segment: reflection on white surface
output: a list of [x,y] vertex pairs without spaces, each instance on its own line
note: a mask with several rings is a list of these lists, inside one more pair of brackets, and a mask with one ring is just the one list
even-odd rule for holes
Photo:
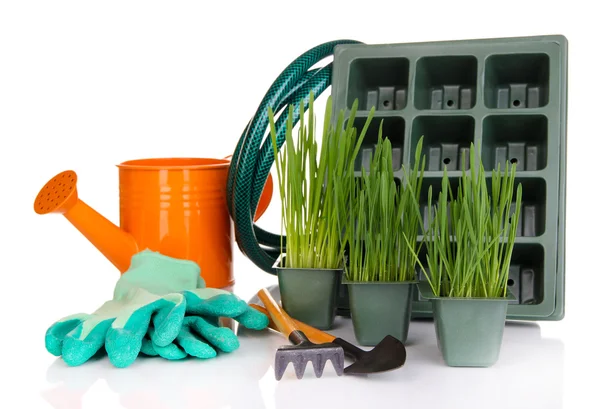
[[239,408],[257,408],[264,407],[258,382],[269,369],[271,364],[269,353],[261,353],[277,346],[277,336],[264,332],[245,333],[240,334],[243,344],[238,351],[205,361],[194,359],[179,361],[167,361],[160,358],[139,358],[130,368],[119,369],[112,367],[104,357],[75,368],[67,367],[61,360],[57,360],[48,368],[47,381],[58,385],[42,393],[44,399],[56,408],[80,408],[85,395],[97,381],[104,380],[112,392],[119,396],[119,403],[125,408],[197,408],[200,403],[203,408],[220,408],[224,407]]
[[[538,324],[507,324],[500,360],[493,368],[452,368],[445,366],[436,345],[432,322],[413,322],[407,345],[408,360],[402,369],[361,379],[347,377],[324,382],[311,378],[301,389],[289,376],[277,386],[275,396],[277,408],[336,407],[342,402],[350,402],[351,407],[359,407],[363,404],[375,408],[389,406],[391,396],[396,396],[399,403],[416,405],[427,408],[439,407],[450,408],[541,408],[550,409],[562,407],[563,346],[561,342],[541,338]],[[352,338],[345,330],[343,335]]]
[[[365,377],[336,376],[329,363],[322,378],[317,379],[309,364],[303,380],[297,380],[290,366],[281,382],[275,381],[272,369],[272,363],[276,348],[285,343],[284,338],[273,332],[239,331],[241,347],[238,351],[205,361],[191,360],[171,362],[158,358],[141,358],[128,368],[118,369],[111,366],[105,357],[75,368],[66,367],[61,360],[56,360],[47,370],[47,380],[56,386],[42,392],[43,398],[54,408],[83,408],[95,384],[102,380],[117,397],[120,407],[132,409],[200,408],[322,408],[326,407],[363,408],[390,407],[390,398],[398,400],[398,406],[415,405],[419,407],[470,408],[537,408],[552,409],[562,407],[563,343],[557,340],[541,338],[539,325],[531,323],[507,323],[502,351],[498,363],[490,368],[452,368],[445,366],[438,351],[432,321],[413,321],[411,325],[407,348],[407,361],[404,367],[391,372]],[[338,317],[333,334],[355,343],[349,319]]]

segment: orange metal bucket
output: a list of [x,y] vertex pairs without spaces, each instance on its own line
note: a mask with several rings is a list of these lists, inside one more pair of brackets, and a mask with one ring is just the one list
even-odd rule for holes
[[[230,161],[226,159],[192,158],[158,158],[130,160],[119,164],[120,228],[134,237],[139,249],[148,248],[168,256],[196,261],[201,268],[202,276],[209,287],[222,288],[233,284],[232,255],[233,238],[232,226],[226,200],[226,185]],[[257,209],[256,220],[262,215],[270,203],[272,192],[272,179],[269,177]]]

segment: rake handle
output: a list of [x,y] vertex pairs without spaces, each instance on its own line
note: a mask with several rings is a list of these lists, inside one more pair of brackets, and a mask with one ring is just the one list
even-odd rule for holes
[[[333,342],[336,338],[334,336],[292,318],[292,320],[297,327],[314,343],[326,343]],[[250,306],[256,310],[265,314],[269,317],[269,326],[271,329],[278,330],[277,325],[273,321],[268,310],[265,308],[256,304],[250,304]]]
[[271,318],[277,327],[278,330],[287,338],[289,338],[291,333],[295,331],[299,331],[299,328],[292,319],[277,303],[266,289],[262,289],[258,292],[258,296],[265,306]]

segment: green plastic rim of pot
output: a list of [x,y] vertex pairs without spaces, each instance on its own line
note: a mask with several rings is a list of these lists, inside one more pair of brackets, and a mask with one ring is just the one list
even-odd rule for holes
[[273,266],[275,268],[278,270],[317,270],[327,272],[335,272],[344,271],[344,268],[342,267],[336,269],[326,268],[306,268],[286,267],[282,267],[280,266],[285,258],[285,253],[279,256]]
[[341,279],[341,284],[346,285],[352,284],[353,285],[403,285],[414,284],[418,285],[422,282],[418,280],[404,281],[350,281],[345,277]]
[[513,301],[517,300],[517,299],[510,289],[507,289],[507,293],[506,297],[454,297],[438,296],[434,295],[430,285],[427,281],[418,281],[418,288],[420,296],[425,300],[429,301],[434,300],[456,300],[458,301],[463,300],[496,301]]
[[281,254],[273,266],[277,272],[282,308],[293,318],[321,330],[328,330],[332,328],[336,314],[337,301],[343,268],[336,269],[308,268],[296,268],[280,267],[286,255]]

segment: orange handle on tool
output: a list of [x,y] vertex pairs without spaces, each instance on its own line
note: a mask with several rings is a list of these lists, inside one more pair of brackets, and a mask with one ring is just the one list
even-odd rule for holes
[[[292,332],[300,330],[292,318],[281,308],[279,306],[266,289],[262,289],[258,292],[258,296],[265,306],[272,320],[275,324],[280,332],[288,339]],[[304,335],[308,337],[308,333]]]
[[[325,343],[332,342],[336,337],[306,324],[300,321],[291,318],[294,323],[312,342],[317,343]],[[269,320],[269,327],[274,330],[278,331],[277,326],[270,316],[269,311],[265,308],[256,304],[250,304],[250,308],[251,307],[258,311],[263,313],[268,316]]]

